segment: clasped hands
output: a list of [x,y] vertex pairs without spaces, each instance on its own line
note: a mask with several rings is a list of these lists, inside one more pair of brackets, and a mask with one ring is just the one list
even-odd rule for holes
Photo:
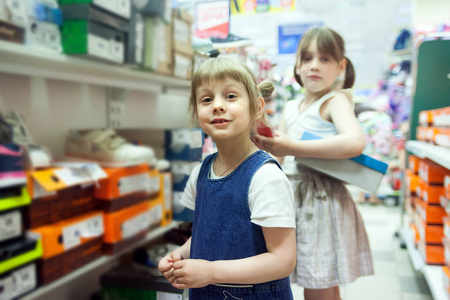
[[183,259],[180,253],[176,251],[174,251],[161,259],[158,266],[159,270],[172,286],[178,289],[198,288],[206,286],[212,283],[212,262],[199,259]]

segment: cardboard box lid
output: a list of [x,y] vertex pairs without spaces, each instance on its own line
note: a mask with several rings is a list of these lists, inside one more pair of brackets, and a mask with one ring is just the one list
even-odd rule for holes
[[[382,162],[364,154],[355,157],[349,158],[349,159],[367,167],[384,174],[386,174],[386,173],[388,166],[386,163]],[[307,131],[305,131],[300,139],[303,140],[313,140],[320,139],[323,137],[318,136]]]

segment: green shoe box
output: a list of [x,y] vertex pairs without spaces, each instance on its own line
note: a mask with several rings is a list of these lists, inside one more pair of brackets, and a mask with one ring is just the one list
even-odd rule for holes
[[129,27],[129,21],[125,19],[108,13],[108,12],[90,4],[64,4],[60,6],[63,13],[62,40],[63,52],[67,54],[78,55],[112,62],[121,63],[125,62],[125,56]]

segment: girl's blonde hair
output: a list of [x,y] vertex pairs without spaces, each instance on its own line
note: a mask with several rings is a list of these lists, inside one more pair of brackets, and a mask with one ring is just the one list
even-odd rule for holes
[[[345,75],[344,88],[350,88],[353,86],[355,79],[355,73],[352,65],[348,58],[345,57],[345,44],[343,38],[335,31],[326,27],[317,27],[309,30],[303,35],[299,43],[297,53],[297,61],[302,63],[302,57],[305,57],[308,48],[315,39],[316,41],[318,51],[322,54],[330,55],[335,61],[339,62],[343,59],[347,59],[347,66]],[[300,78],[297,74],[296,79],[299,84],[303,86]]]
[[258,99],[261,95],[265,100],[269,99],[274,90],[274,86],[273,83],[267,80],[262,82],[258,88],[256,77],[247,66],[239,61],[228,58],[220,57],[212,58],[205,62],[194,74],[191,85],[191,92],[189,102],[189,109],[191,112],[193,120],[197,120],[197,88],[206,82],[218,80],[232,79],[243,84],[247,92],[250,102],[250,112],[251,116],[256,117],[259,103]]

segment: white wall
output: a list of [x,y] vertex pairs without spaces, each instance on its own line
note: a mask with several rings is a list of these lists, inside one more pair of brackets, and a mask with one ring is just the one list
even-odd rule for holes
[[[53,80],[47,80],[43,78],[11,75],[0,73],[0,111],[5,112],[16,109],[24,117],[27,127],[36,143],[49,147],[55,157],[60,159],[63,155],[63,148],[65,136],[69,129],[107,128],[107,97],[106,88],[92,85]],[[121,119],[122,127],[127,128],[173,128],[190,126],[190,119],[187,113],[187,93],[177,96],[131,91],[125,103],[123,114]]]
[[412,0],[412,5],[413,9],[412,18],[414,25],[426,24],[445,23],[450,23],[450,0]]

